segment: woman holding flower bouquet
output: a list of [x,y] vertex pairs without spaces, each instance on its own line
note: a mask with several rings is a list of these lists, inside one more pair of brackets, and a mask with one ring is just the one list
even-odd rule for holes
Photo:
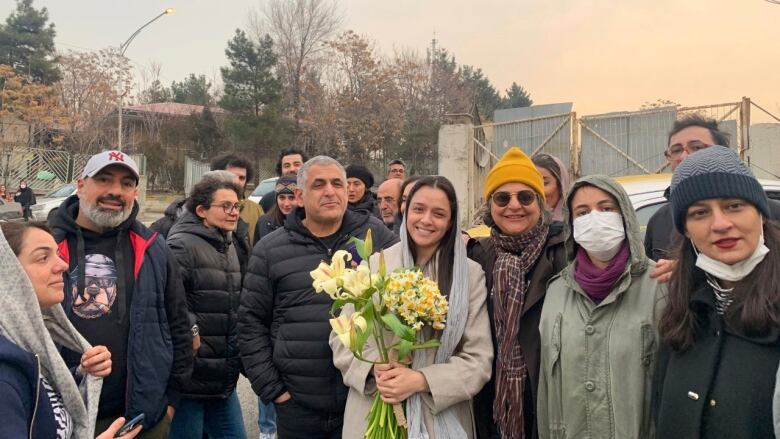
[[[400,358],[385,364],[374,364],[356,358],[334,331],[331,337],[335,365],[342,371],[345,383],[349,388],[343,431],[344,438],[363,438],[369,424],[367,420],[376,391],[388,404],[404,404],[409,438],[419,438],[426,434],[431,438],[471,438],[476,436],[472,405],[472,398],[490,378],[493,350],[486,304],[486,292],[483,272],[479,265],[467,258],[457,222],[457,201],[453,186],[445,177],[430,176],[419,179],[409,195],[401,231],[401,242],[384,251],[383,258],[388,273],[396,269],[419,267],[425,275],[436,281],[449,306],[443,330],[434,330],[431,325],[425,325],[417,336],[429,340],[438,340],[438,347],[413,350],[408,358]],[[376,358],[377,344],[370,338],[362,354],[364,359]],[[390,345],[398,338],[388,331],[381,343]],[[379,254],[371,258],[372,272],[381,264]],[[351,309],[345,308],[342,315],[351,313]]]

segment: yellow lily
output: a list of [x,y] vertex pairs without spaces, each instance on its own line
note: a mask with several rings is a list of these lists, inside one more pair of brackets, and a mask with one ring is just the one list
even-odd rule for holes
[[362,263],[353,270],[347,270],[343,278],[342,289],[356,297],[360,296],[371,287],[371,274],[369,268],[365,263]]
[[329,320],[330,325],[338,337],[342,344],[350,350],[354,352],[357,346],[353,346],[353,340],[355,340],[357,336],[357,328],[364,332],[367,327],[366,319],[361,316],[359,312],[355,312],[349,316],[342,315],[336,318]]
[[338,298],[338,290],[346,270],[346,261],[351,260],[351,254],[343,250],[335,251],[330,265],[324,262],[320,262],[319,266],[314,270],[310,272],[313,282],[313,286],[316,292],[319,293],[324,291],[335,300]]

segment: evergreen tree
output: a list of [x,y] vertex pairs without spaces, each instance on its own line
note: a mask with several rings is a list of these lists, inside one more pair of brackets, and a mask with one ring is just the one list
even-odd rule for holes
[[230,63],[230,67],[222,67],[221,72],[224,85],[224,95],[220,102],[221,107],[234,112],[259,116],[263,111],[264,107],[278,103],[280,98],[280,83],[274,72],[277,58],[273,51],[273,41],[267,34],[256,44],[249,40],[244,31],[237,29],[234,38],[229,41],[226,55]]
[[172,94],[170,89],[162,85],[162,83],[157,79],[155,79],[148,88],[142,91],[140,98],[141,103],[153,103],[168,102],[172,100]]
[[532,100],[531,101],[530,95],[523,87],[514,82],[513,82],[510,88],[506,90],[507,97],[504,104],[503,108],[511,108],[528,107],[534,104]]
[[47,8],[35,9],[32,4],[32,0],[17,0],[17,8],[6,20],[6,24],[0,27],[0,64],[11,65],[18,74],[32,78],[33,81],[50,85],[60,79],[60,72],[57,66],[57,58],[55,53],[54,38],[56,34],[54,24],[48,22],[49,18]]
[[197,76],[191,73],[187,78],[180,82],[173,81],[170,88],[173,102],[198,105],[209,106],[214,105],[214,100],[210,92],[212,85],[207,79],[205,75],[201,75]]
[[195,145],[195,151],[199,154],[199,158],[206,159],[216,156],[223,148],[224,142],[223,135],[210,109],[207,105],[201,114],[193,113],[190,117],[191,130],[190,133],[190,139]]
[[461,70],[461,76],[465,84],[470,90],[473,97],[473,101],[477,106],[481,114],[492,118],[494,111],[502,106],[502,98],[480,68],[464,65]]

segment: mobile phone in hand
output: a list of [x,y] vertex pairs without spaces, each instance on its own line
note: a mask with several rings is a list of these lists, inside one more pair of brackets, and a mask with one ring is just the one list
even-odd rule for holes
[[140,414],[124,424],[118,431],[114,436],[116,438],[120,437],[128,433],[132,430],[139,424],[143,422],[145,418],[145,413]]

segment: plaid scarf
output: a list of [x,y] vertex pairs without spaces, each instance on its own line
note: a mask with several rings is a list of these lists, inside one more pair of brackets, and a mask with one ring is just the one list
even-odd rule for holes
[[493,403],[493,418],[499,428],[502,438],[513,439],[524,439],[523,397],[526,368],[525,359],[517,338],[527,288],[526,275],[540,255],[547,241],[549,226],[541,223],[519,236],[510,236],[502,234],[496,227],[492,227],[491,236],[497,255],[493,273],[492,295],[497,342],[495,389],[495,395]]

